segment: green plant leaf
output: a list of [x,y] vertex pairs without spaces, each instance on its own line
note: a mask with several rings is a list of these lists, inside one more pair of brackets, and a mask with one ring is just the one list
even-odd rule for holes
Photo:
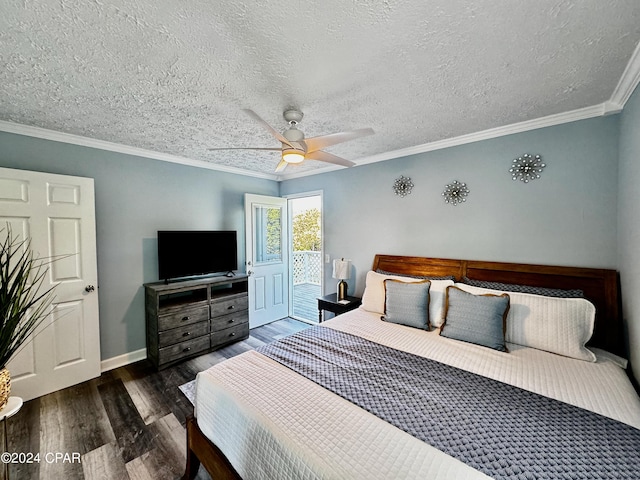
[[0,229],[0,237],[4,237],[0,244],[0,368],[4,368],[11,359],[40,327],[46,319],[50,312],[50,307],[54,298],[53,292],[56,286],[45,287],[44,283],[49,269],[47,265],[56,259],[43,260],[34,257],[30,239],[21,239],[13,234],[9,225],[4,229]]

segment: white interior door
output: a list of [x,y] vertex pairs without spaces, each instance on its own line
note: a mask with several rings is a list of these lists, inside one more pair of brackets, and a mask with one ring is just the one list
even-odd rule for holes
[[288,278],[288,259],[287,200],[282,198],[249,194],[245,194],[246,250],[247,273],[249,273],[249,313],[250,329],[288,316],[289,299]]
[[47,318],[35,338],[24,346],[8,365],[12,380],[12,394],[27,400],[100,376],[100,349],[98,307],[95,215],[93,179],[0,168],[0,228],[10,227],[14,235],[30,238],[35,257],[46,258],[62,257],[50,265],[43,287],[55,286],[55,298]]

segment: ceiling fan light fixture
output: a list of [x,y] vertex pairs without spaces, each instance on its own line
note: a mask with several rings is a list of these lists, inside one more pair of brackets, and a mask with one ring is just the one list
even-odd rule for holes
[[[308,159],[351,168],[355,163],[327,152],[322,149],[374,133],[372,128],[364,128],[352,131],[342,132],[305,139],[304,133],[296,127],[304,115],[299,110],[291,108],[283,113],[285,120],[289,122],[289,127],[281,134],[252,110],[247,109],[243,110],[260,124],[276,139],[281,143],[281,148],[255,147],[246,147],[243,149],[256,150],[281,151],[281,159],[276,168],[275,172],[280,173],[290,164],[299,164]],[[235,150],[244,148],[230,147]]]
[[282,154],[282,158],[285,162],[289,163],[296,164],[303,162],[305,157],[303,153],[298,150],[294,149],[283,149]]

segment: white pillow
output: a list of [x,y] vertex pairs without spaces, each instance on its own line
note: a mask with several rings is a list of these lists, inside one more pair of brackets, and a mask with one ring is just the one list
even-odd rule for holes
[[[384,280],[391,279],[411,283],[424,281],[424,279],[413,278],[405,276],[380,274],[373,271],[368,271],[366,278],[365,290],[363,294],[361,308],[371,312],[384,314],[385,294]],[[430,296],[429,309],[429,320],[432,327],[438,327],[442,325],[443,309],[446,287],[454,284],[453,280],[430,280],[431,284],[429,292]]]
[[585,361],[596,362],[596,355],[584,346],[593,334],[595,319],[595,306],[587,300],[582,298],[559,298],[513,292],[505,292],[456,283],[459,288],[473,294],[486,293],[498,294],[507,293],[510,298],[510,307],[507,318],[506,342],[522,345]]

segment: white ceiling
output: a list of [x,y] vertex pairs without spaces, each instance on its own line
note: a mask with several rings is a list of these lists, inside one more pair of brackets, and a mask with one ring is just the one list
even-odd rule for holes
[[[288,106],[298,107],[306,114],[300,126],[308,137],[371,126],[377,134],[332,147],[328,151],[361,164],[423,150],[480,132],[514,124],[536,126],[620,110],[640,78],[640,2],[636,0],[475,0],[296,0],[192,0],[2,0],[0,23],[0,129],[47,137],[47,131],[68,133],[53,138],[216,168],[238,168],[259,176],[271,175],[278,162],[277,152],[207,151],[208,147],[279,146],[270,134],[241,110],[249,107],[280,131],[287,127],[281,112]],[[326,164],[308,160],[303,166],[287,168],[288,176],[323,171]]]

